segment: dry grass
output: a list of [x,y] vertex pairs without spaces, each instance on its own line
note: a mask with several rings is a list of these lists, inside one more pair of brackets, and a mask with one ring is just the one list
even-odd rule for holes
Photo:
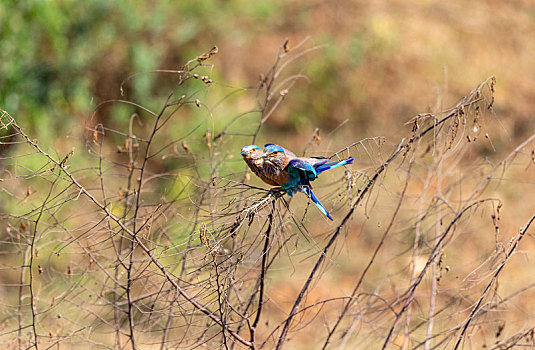
[[[533,246],[530,226],[535,214],[531,202],[519,202],[534,193],[531,174],[535,165],[535,134],[516,142],[498,161],[484,157],[482,149],[493,145],[498,116],[493,111],[496,80],[488,77],[452,107],[419,114],[403,126],[394,140],[378,137],[350,141],[331,156],[353,156],[358,161],[351,167],[322,177],[314,187],[336,220],[328,223],[302,195],[291,200],[265,188],[245,171],[245,164],[234,158],[242,145],[257,142],[265,125],[305,77],[288,69],[316,48],[303,43],[291,48],[283,44],[275,62],[256,89],[231,89],[227,96],[208,106],[205,101],[214,82],[209,58],[218,52],[215,48],[170,72],[175,84],[157,111],[126,100],[108,101],[129,107],[133,117],[119,129],[88,123],[86,147],[57,155],[30,137],[5,110],[0,118],[9,135],[0,140],[11,145],[11,153],[1,158],[2,242],[1,249],[2,343],[9,348],[195,348],[203,346],[211,348],[463,348],[533,346],[534,317],[527,306],[533,298],[533,273],[528,263]],[[240,92],[256,98],[257,106],[221,124],[217,106]],[[319,138],[316,132],[299,152],[323,147],[336,137],[336,132]],[[190,115],[197,116],[191,125],[183,120]]]

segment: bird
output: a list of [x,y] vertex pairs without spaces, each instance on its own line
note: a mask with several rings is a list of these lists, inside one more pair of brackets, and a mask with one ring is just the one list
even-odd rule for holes
[[265,145],[263,151],[256,145],[250,145],[242,148],[241,154],[251,170],[261,179],[266,183],[275,186],[280,186],[289,196],[293,196],[297,191],[305,193],[325,216],[331,220],[333,220],[329,213],[312,191],[310,182],[315,180],[320,173],[343,165],[352,164],[354,158],[350,157],[344,160],[338,161],[329,161],[329,158],[321,157],[298,157],[292,152],[279,145],[270,143]]
[[271,164],[264,163],[265,153],[256,145],[250,145],[242,148],[241,153],[246,163],[253,172],[256,175],[266,183],[273,186],[279,186],[279,182],[285,179],[274,180],[277,178],[276,174],[282,174],[282,168],[276,167],[272,167]]

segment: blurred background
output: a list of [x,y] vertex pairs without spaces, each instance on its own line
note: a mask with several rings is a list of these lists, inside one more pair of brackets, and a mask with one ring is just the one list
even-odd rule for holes
[[[317,126],[326,134],[348,119],[343,137],[353,140],[376,135],[391,136],[411,117],[418,113],[437,110],[451,105],[489,75],[495,75],[498,83],[495,108],[502,126],[511,138],[521,137],[534,127],[535,83],[533,68],[535,60],[535,7],[531,1],[376,1],[270,1],[266,0],[198,1],[27,1],[5,0],[0,3],[0,105],[42,141],[62,143],[60,136],[76,136],[99,102],[120,97],[119,85],[132,74],[154,69],[176,69],[180,64],[217,45],[220,53],[212,60],[214,80],[235,86],[257,86],[259,74],[268,72],[284,39],[288,37],[290,48],[308,37],[310,45],[322,46],[298,62],[299,71],[309,76],[309,81],[293,91],[265,126],[266,137],[288,138],[284,143],[293,146],[308,138]],[[160,88],[161,78],[156,75],[146,75],[134,81],[131,98],[144,102],[161,97],[166,90]],[[97,120],[106,122],[120,117],[110,107],[97,111]],[[217,118],[223,118],[235,112],[224,109]]]
[[[169,139],[177,140],[191,130],[178,154],[206,147],[206,131],[211,129],[213,137],[239,115],[258,108],[256,90],[261,74],[269,73],[287,37],[290,49],[295,47],[308,52],[288,65],[289,74],[301,74],[307,78],[299,79],[262,128],[256,143],[277,142],[300,154],[318,127],[322,143],[313,145],[313,151],[326,156],[362,138],[382,136],[394,147],[411,132],[412,124],[406,122],[419,113],[436,113],[452,106],[489,76],[497,77],[494,109],[487,114],[483,127],[489,138],[472,146],[474,153],[461,153],[462,161],[451,160],[455,191],[466,191],[464,179],[454,177],[469,168],[483,179],[483,167],[495,164],[535,130],[535,3],[531,1],[449,1],[273,0],[131,1],[87,0],[29,1],[7,0],[0,1],[0,104],[41,147],[61,159],[74,146],[83,154],[89,128],[99,123],[118,133],[110,133],[109,160],[121,157],[114,147],[122,147],[133,111],[128,105],[99,103],[117,98],[133,101],[154,110],[160,108],[173,81],[169,76],[158,74],[138,74],[152,70],[173,70],[216,45],[220,51],[203,68],[215,83],[198,89],[197,97],[205,108],[186,109],[162,131],[162,145]],[[502,237],[495,234],[486,211],[448,252],[452,272],[443,284],[449,286],[443,300],[459,298],[459,309],[466,311],[479,294],[457,295],[478,265],[489,262],[502,242],[507,242],[533,212],[533,168],[519,162],[517,172],[503,176],[499,194],[510,216],[502,221]],[[349,227],[337,261],[309,298],[329,298],[334,288],[347,296],[375,247],[391,214],[373,213],[381,217],[355,222]],[[408,266],[407,252],[412,248],[412,236],[397,235],[371,272],[366,291],[382,290],[390,298],[407,282],[399,266]],[[292,265],[293,285],[285,273],[290,263],[270,276],[273,311],[282,320],[310,269],[311,258]],[[527,253],[501,285],[509,291],[529,290],[507,316],[517,322],[511,334],[522,328],[524,319],[535,320],[533,313],[516,312],[535,299],[535,293],[524,286],[533,274]],[[231,163],[226,170],[242,176],[245,166],[238,154],[241,146],[249,144],[258,122],[258,112],[228,133],[234,145],[225,150]],[[0,193],[0,214],[25,205],[30,187],[17,184],[8,189],[15,194],[9,203],[7,194]],[[375,212],[394,207],[403,174],[401,170],[383,183],[393,185]],[[155,158],[148,166],[156,173],[171,172],[192,160]],[[74,157],[69,162],[75,169],[88,168],[96,158]],[[17,153],[15,145],[0,145],[0,156]],[[363,152],[358,149],[354,169],[364,170]],[[300,334],[303,349],[316,344],[313,338]],[[423,189],[420,184],[408,189],[412,197],[418,199]],[[43,164],[27,158],[24,166],[35,171]],[[345,212],[344,201],[335,213],[338,220]],[[414,210],[407,205],[407,218],[415,219]],[[141,116],[136,127],[142,130],[146,116]],[[322,230],[329,224],[322,221],[314,230]],[[325,243],[319,240],[310,257]],[[522,249],[534,249],[532,239]],[[368,171],[377,165],[368,159]],[[481,281],[494,271],[491,265]],[[490,196],[499,187],[489,187]],[[9,133],[1,129],[0,138]],[[393,269],[385,272],[386,263]],[[16,166],[17,157],[9,161]],[[242,132],[248,122],[251,128]]]

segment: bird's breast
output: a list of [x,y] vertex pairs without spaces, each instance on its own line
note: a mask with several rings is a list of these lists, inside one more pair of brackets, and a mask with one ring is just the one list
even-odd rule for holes
[[287,183],[289,179],[288,173],[285,170],[283,165],[279,162],[271,160],[266,160],[263,164],[264,175],[278,185],[282,185]]
[[249,167],[253,172],[257,176],[266,183],[273,186],[278,186],[279,184],[275,179],[269,166],[266,166],[266,163],[263,158],[258,158],[254,159],[250,158],[244,158]]

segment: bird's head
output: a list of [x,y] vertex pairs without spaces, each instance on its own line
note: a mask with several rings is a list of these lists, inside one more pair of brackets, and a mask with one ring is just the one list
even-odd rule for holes
[[267,153],[283,152],[285,151],[284,148],[278,145],[274,144],[265,144],[264,147],[264,152]]
[[260,148],[258,146],[254,145],[250,145],[242,148],[241,153],[241,154],[246,162],[251,166],[253,165],[257,167],[261,166],[264,160],[263,155],[264,157],[264,154]]
[[250,145],[243,147],[241,150],[241,155],[245,158],[251,158],[255,156],[256,155],[261,156],[261,150],[258,146],[254,145]]

